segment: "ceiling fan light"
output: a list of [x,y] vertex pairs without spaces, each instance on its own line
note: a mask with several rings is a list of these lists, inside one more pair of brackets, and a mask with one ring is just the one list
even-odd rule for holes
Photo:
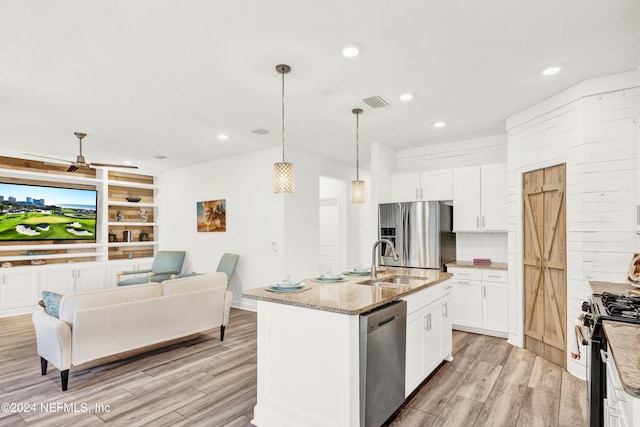
[[294,192],[293,165],[292,163],[284,162],[279,162],[274,164],[274,193],[280,193],[289,194]]

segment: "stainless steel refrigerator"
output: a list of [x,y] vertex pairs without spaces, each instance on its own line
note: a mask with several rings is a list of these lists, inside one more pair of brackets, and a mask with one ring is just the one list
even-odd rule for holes
[[399,256],[399,261],[394,261],[390,248],[383,244],[381,252],[381,265],[444,270],[445,263],[456,260],[456,237],[452,231],[453,219],[453,208],[449,202],[434,201],[430,202],[410,202],[379,204],[379,238],[391,240]]

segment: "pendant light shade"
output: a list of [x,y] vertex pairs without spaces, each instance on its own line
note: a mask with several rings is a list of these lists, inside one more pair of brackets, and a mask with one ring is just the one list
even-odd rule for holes
[[274,193],[279,193],[286,194],[294,192],[294,185],[293,164],[291,163],[285,162],[285,150],[284,146],[285,136],[285,120],[284,97],[284,75],[291,71],[291,67],[284,64],[276,65],[276,71],[282,75],[282,162],[274,163]]
[[365,203],[365,181],[359,180],[359,116],[363,111],[362,109],[356,108],[352,110],[352,113],[356,115],[356,180],[351,182],[351,203]]

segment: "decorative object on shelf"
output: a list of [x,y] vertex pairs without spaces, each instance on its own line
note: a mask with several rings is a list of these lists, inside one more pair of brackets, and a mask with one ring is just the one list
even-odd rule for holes
[[226,199],[222,199],[218,200],[197,202],[197,232],[226,232]]
[[31,265],[42,265],[46,264],[46,261],[42,259],[32,259],[31,261]]
[[141,198],[142,197],[133,196],[129,196],[125,199],[129,202],[135,203],[140,202]]
[[48,255],[53,253],[49,251],[27,251],[21,254],[27,256],[40,255]]
[[7,261],[8,262],[3,262],[2,264],[2,268],[9,268],[13,267],[13,264],[12,263]]
[[123,230],[123,242],[133,242],[133,232],[129,230],[125,230],[124,232]]
[[139,240],[142,242],[150,241],[149,240],[149,234],[145,232],[141,232],[139,236]]
[[282,75],[282,126],[282,162],[274,163],[274,193],[282,193],[286,194],[294,192],[294,187],[293,164],[291,163],[285,162],[285,151],[284,147],[285,137],[285,125],[284,92],[284,75],[291,71],[291,67],[284,64],[276,65],[276,71]]
[[121,211],[117,210],[115,214],[115,219],[117,222],[121,222],[124,221],[124,216]]
[[148,211],[143,209],[143,210],[140,211],[140,218],[142,222],[146,222],[148,219]]
[[356,117],[356,180],[351,181],[351,203],[365,203],[365,181],[359,180],[359,115],[364,111],[359,108],[355,108],[351,110]]
[[632,287],[640,288],[640,254],[634,252],[632,259],[628,274],[627,281]]
[[476,265],[490,265],[491,263],[491,259],[487,258],[473,258],[473,264]]
[[39,157],[49,159],[56,160],[71,164],[66,172],[74,172],[81,168],[91,168],[95,166],[99,166],[104,167],[130,168],[137,169],[137,166],[129,165],[107,164],[109,163],[92,163],[86,162],[85,158],[82,153],[82,140],[87,136],[86,133],[80,132],[74,132],[74,135],[78,138],[79,142],[79,153],[77,156],[75,161],[72,161],[37,155],[28,154],[35,157]]
[[108,241],[111,242],[117,242],[117,235],[113,233],[109,233],[108,236]]
[[128,259],[133,259],[134,256],[132,252],[129,252],[128,255]]

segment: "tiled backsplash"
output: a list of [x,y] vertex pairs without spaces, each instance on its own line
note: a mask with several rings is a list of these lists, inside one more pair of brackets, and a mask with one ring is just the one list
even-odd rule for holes
[[456,233],[456,258],[460,261],[470,261],[474,258],[490,258],[492,262],[507,262],[507,233]]

